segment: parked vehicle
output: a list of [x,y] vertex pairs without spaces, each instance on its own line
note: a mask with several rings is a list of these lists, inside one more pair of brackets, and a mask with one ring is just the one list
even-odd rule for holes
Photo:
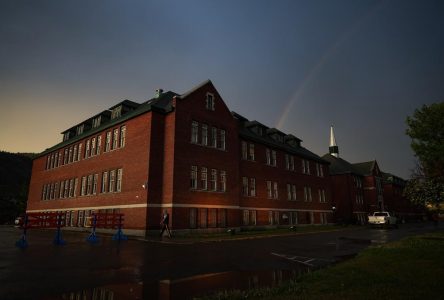
[[24,221],[24,216],[20,216],[16,218],[14,222],[16,228],[17,227],[21,227],[23,225]]
[[374,212],[373,215],[369,215],[368,218],[368,224],[370,225],[389,226],[397,226],[397,218],[389,213],[390,212]]

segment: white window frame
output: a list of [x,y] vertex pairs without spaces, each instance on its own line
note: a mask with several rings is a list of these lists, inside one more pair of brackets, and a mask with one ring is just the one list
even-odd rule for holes
[[208,125],[206,124],[202,124],[202,145],[204,146],[208,146]]
[[198,171],[197,170],[197,166],[193,166],[195,165],[191,166],[190,177],[190,189],[194,189],[193,190],[197,189],[197,175]]
[[199,127],[199,123],[196,121],[192,121],[191,126],[191,143],[196,144],[198,144],[199,138],[199,133],[198,135]]
[[201,189],[204,190],[208,190],[208,169],[205,167],[201,167]]

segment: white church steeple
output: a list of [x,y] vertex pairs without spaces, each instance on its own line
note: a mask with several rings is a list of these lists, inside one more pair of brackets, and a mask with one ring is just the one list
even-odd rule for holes
[[332,156],[339,157],[339,153],[335,138],[333,129],[333,125],[331,125],[330,132],[330,141],[329,152]]

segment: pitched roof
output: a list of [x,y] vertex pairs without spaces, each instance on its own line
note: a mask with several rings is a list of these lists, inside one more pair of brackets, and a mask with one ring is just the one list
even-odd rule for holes
[[293,147],[285,143],[280,143],[273,139],[267,135],[260,136],[256,134],[247,128],[242,126],[239,130],[240,133],[240,137],[246,139],[251,140],[270,147],[283,150],[291,154],[297,155],[304,158],[311,159],[323,163],[328,163],[317,155],[303,147],[302,146],[298,147]]
[[375,168],[376,160],[371,161],[358,163],[354,163],[353,166],[363,175],[367,176],[372,174],[373,169]]
[[384,182],[389,183],[401,185],[405,184],[406,180],[400,177],[390,173],[382,172],[381,171],[383,178]]
[[348,174],[348,173],[362,176],[363,175],[359,169],[354,166],[354,165],[343,159],[338,157],[336,157],[328,153],[321,157],[323,159],[329,162],[330,162],[330,174],[333,175]]
[[167,113],[172,111],[172,107],[171,103],[173,97],[179,95],[173,92],[169,91],[160,95],[159,97],[151,99],[141,104],[135,109],[124,114],[122,116],[108,121],[95,128],[89,130],[79,135],[57,144],[45,150],[36,157],[36,158],[44,155],[57,149],[76,142],[88,136],[96,133],[120,123],[150,111],[154,111],[162,113]]

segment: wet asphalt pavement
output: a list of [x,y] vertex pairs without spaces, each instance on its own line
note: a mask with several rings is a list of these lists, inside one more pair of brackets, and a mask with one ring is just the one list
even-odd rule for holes
[[0,299],[185,299],[217,289],[248,288],[264,285],[272,285],[301,273],[349,258],[368,246],[381,244],[408,236],[436,230],[431,223],[400,224],[399,229],[351,228],[330,232],[305,234],[277,237],[209,242],[198,242],[169,239],[154,241],[128,240],[120,243],[102,236],[99,244],[91,245],[86,242],[87,232],[64,232],[64,238],[68,244],[64,246],[51,245],[56,231],[31,231],[28,236],[29,248],[22,250],[14,246],[21,233],[18,229],[6,226],[0,227]]

